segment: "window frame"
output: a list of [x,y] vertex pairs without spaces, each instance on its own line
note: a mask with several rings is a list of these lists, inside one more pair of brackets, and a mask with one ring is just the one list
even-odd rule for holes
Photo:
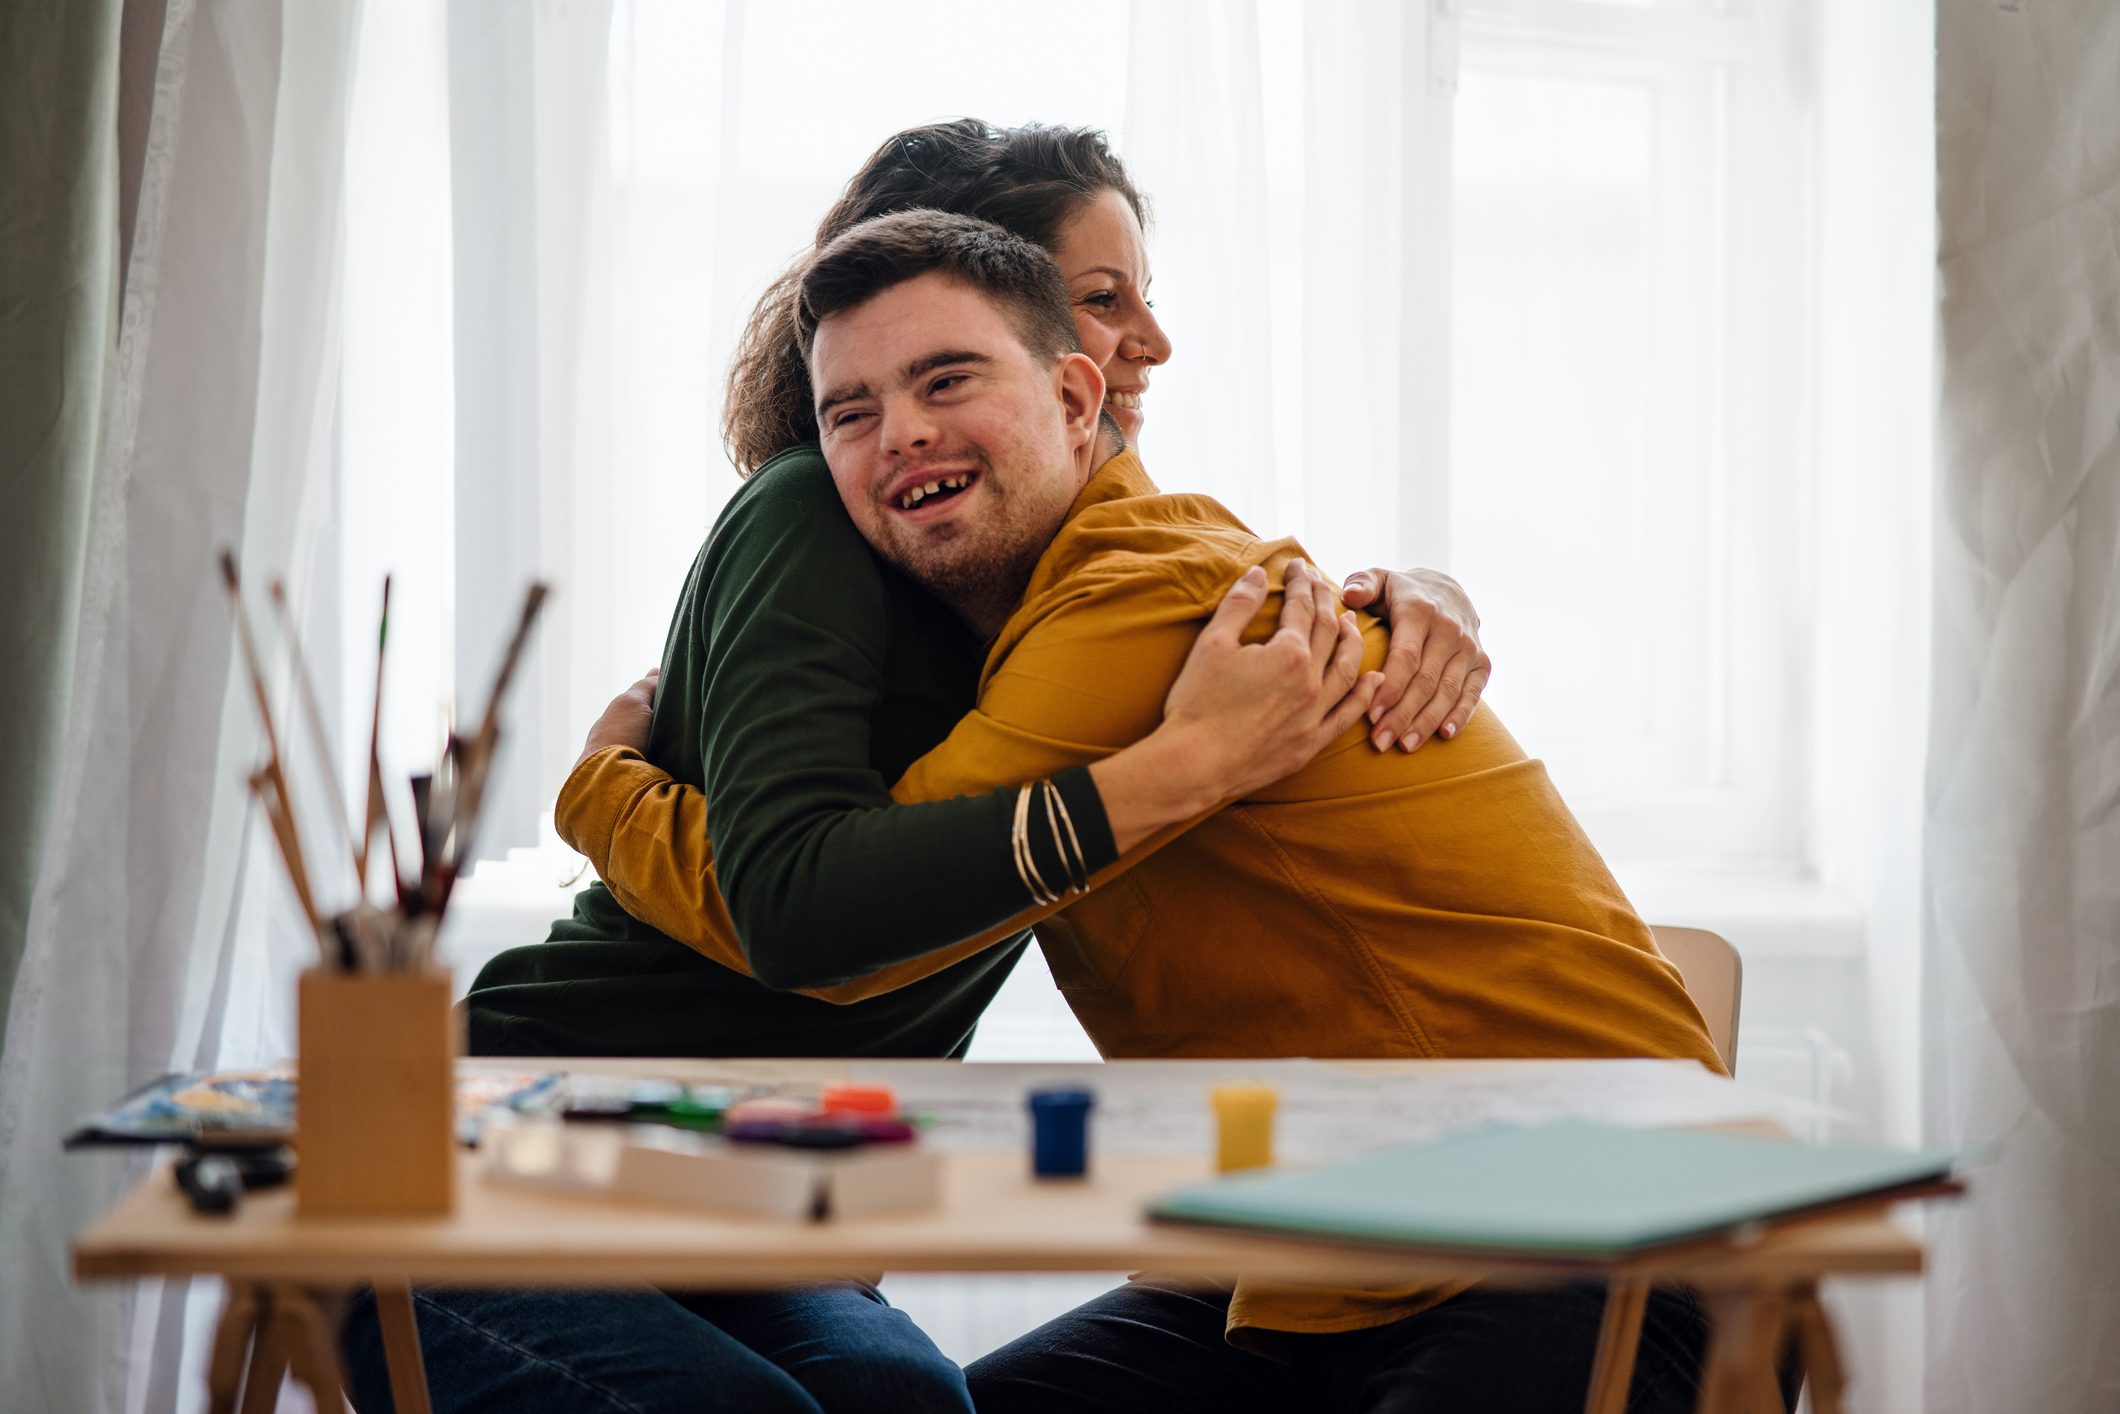
[[[1649,484],[1680,498],[1674,571],[1653,606],[1612,605],[1613,615],[1650,614],[1663,660],[1686,648],[1708,667],[1691,683],[1653,682],[1664,729],[1677,731],[1678,748],[1645,756],[1642,741],[1536,742],[1594,839],[1614,862],[1765,865],[1793,874],[1804,870],[1803,814],[1809,751],[1810,550],[1804,530],[1813,455],[1812,259],[1805,247],[1812,207],[1815,113],[1790,96],[1776,40],[1815,38],[1807,29],[1778,33],[1744,7],[1678,1],[1638,8],[1576,0],[1437,0],[1435,12],[1452,26],[1457,69],[1652,83],[1658,90],[1659,234],[1681,233],[1698,258],[1669,279],[1698,288],[1701,314],[1693,333],[1661,330],[1659,364],[1687,369],[1685,385],[1661,395],[1698,413],[1656,432],[1666,467]],[[1429,290],[1426,307],[1458,315],[1451,292]],[[1668,350],[1687,339],[1707,355],[1695,365]],[[1456,204],[1455,143],[1445,192],[1436,199]],[[1693,115],[1674,126],[1671,105]]]

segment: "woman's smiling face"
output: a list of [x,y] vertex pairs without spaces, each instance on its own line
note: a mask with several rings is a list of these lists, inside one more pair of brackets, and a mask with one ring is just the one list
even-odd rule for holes
[[1086,203],[1062,226],[1052,252],[1067,281],[1071,307],[1083,352],[1098,364],[1107,384],[1106,404],[1131,443],[1137,445],[1144,419],[1141,403],[1148,387],[1149,369],[1168,360],[1172,349],[1146,297],[1150,280],[1144,234],[1132,208],[1117,190],[1106,189]]

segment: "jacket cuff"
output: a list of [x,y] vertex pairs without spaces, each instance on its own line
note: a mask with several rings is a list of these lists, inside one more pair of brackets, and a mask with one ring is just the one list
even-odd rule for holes
[[1087,765],[1068,768],[1051,778],[1066,806],[1085,859],[1088,874],[1093,875],[1116,861],[1118,853],[1102,800]]
[[563,785],[555,805],[554,822],[559,838],[590,861],[600,877],[605,871],[619,818],[641,792],[669,781],[668,775],[647,761],[641,753],[630,746],[610,746],[580,760]]

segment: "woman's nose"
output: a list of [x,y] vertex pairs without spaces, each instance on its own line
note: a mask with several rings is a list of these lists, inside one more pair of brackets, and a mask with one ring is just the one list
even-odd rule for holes
[[1158,365],[1167,362],[1172,353],[1172,347],[1153,311],[1144,306],[1130,329],[1121,349],[1122,356],[1135,361]]

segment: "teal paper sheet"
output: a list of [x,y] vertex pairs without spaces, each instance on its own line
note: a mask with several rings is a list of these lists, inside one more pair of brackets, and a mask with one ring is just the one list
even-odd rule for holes
[[1628,1252],[1948,1175],[1952,1160],[1947,1153],[1806,1145],[1696,1131],[1629,1129],[1581,1121],[1480,1132],[1386,1151],[1332,1168],[1243,1174],[1175,1191],[1149,1204],[1151,1217],[1333,1238],[1460,1249],[1592,1257]]

